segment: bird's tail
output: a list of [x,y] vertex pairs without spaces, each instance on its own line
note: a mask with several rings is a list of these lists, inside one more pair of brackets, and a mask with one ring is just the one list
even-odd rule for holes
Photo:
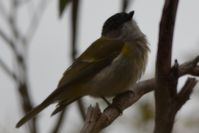
[[29,112],[22,118],[21,119],[16,125],[16,128],[18,128],[28,121],[29,120],[33,118],[34,117],[39,113],[45,108],[53,102],[46,101],[48,100],[46,100],[34,108]]

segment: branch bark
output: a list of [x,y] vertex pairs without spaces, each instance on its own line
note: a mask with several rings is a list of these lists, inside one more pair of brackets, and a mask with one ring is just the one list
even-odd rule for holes
[[95,125],[95,123],[100,116],[101,114],[101,110],[100,112],[99,106],[97,103],[95,107],[89,106],[88,109],[87,113],[87,117],[85,121],[84,127],[81,129],[80,133],[91,133],[93,129],[92,129]]
[[[155,80],[154,79],[150,79],[150,80],[143,81],[137,84],[133,92],[131,91],[129,91],[117,96],[113,99],[113,103],[104,110],[103,113],[99,112],[98,109],[96,109],[98,107],[93,108],[89,108],[84,126],[80,133],[82,133],[86,132],[87,133],[96,133],[98,132],[112,123],[117,117],[121,115],[121,111],[125,110],[127,108],[136,102],[145,94],[153,90],[155,83],[154,84]],[[96,112],[95,110],[96,110],[98,111]],[[99,115],[96,115],[97,114]],[[93,118],[94,117],[96,118]]]
[[[172,45],[173,37],[175,22],[176,15],[178,4],[178,0],[165,0],[165,2],[162,16],[160,26],[159,37],[158,48],[156,64],[156,75],[155,79],[157,84],[155,90],[155,101],[156,105],[155,122],[155,126],[154,133],[171,133],[173,128],[175,117],[177,112],[188,99],[191,93],[193,88],[196,84],[196,80],[194,79],[188,79],[187,82],[184,87],[178,95],[177,92],[177,87],[179,75],[180,72],[178,64],[176,60],[174,69],[171,69],[172,49]],[[188,73],[191,73],[195,70],[192,70],[191,66],[189,66],[190,70],[183,66],[181,66],[181,70],[186,69]],[[193,63],[190,63],[194,66],[192,67],[196,66],[196,63],[198,59],[197,57]]]
[[174,110],[178,111],[185,103],[188,99],[189,101],[189,98],[192,92],[194,87],[196,86],[197,82],[198,81],[194,78],[188,78],[186,82],[185,83],[185,84],[181,90],[176,98],[175,102],[176,104],[175,103],[175,108]]

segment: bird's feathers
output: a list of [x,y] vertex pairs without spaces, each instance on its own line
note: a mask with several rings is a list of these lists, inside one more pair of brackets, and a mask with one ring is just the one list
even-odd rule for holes
[[51,116],[52,116],[65,109],[67,105],[68,105],[76,100],[80,98],[81,97],[78,97],[73,99],[60,101],[57,105],[55,109],[52,113]]
[[66,87],[70,86],[68,85],[73,86],[73,83],[90,78],[96,74],[108,65],[111,64],[115,57],[117,57],[120,53],[124,44],[122,41],[117,40],[113,40],[103,37],[101,37],[92,44],[80,57],[76,59],[74,63],[67,69],[63,75],[63,76],[58,85],[57,89],[48,96],[43,102],[28,113],[17,123],[16,127],[19,127],[32,118],[40,112],[49,105],[55,102],[56,101],[58,101],[58,106],[55,110],[52,115],[62,110],[67,105],[75,100],[79,98],[79,96],[73,99],[69,99],[67,98],[63,99],[59,98],[60,94],[64,91],[73,91],[73,88],[69,89]]
[[28,121],[29,120],[33,118],[35,116],[50,104],[52,103],[49,101],[46,102],[44,102],[37,106],[25,115],[16,125],[17,129],[18,128]]
[[[64,73],[58,85],[58,88],[50,95],[54,95],[59,96],[57,95],[63,92],[63,90],[69,89],[68,86],[73,86],[73,83],[82,82],[91,78],[108,65],[112,63],[112,62],[120,53],[125,43],[121,41],[117,40],[109,39],[110,38],[101,37],[93,43],[92,44],[90,47],[88,47],[86,51],[78,58],[76,60]],[[69,91],[74,91],[73,87],[72,89],[68,90]],[[81,96],[76,96],[79,97]]]
[[59,87],[67,85],[65,84],[70,84],[73,82],[78,80],[82,80],[84,78],[91,77],[98,73],[101,70],[112,62],[120,53],[125,43],[121,41],[117,40],[110,39],[108,38],[102,37],[97,40],[78,58],[76,60],[65,72],[63,75],[63,76],[59,83]]

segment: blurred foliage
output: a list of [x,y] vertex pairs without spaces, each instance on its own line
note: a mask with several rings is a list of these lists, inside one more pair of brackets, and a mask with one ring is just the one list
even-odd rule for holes
[[154,109],[152,105],[150,105],[152,104],[147,101],[144,102],[140,103],[139,108],[139,112],[141,113],[140,118],[140,123],[144,123],[149,121],[153,119],[154,117]]
[[144,99],[143,99],[135,106],[133,107],[137,110],[136,111],[132,116],[132,128],[135,128],[136,129],[138,133],[141,133],[152,132],[153,129],[155,110],[154,108],[153,95],[149,95],[149,96],[144,97]]

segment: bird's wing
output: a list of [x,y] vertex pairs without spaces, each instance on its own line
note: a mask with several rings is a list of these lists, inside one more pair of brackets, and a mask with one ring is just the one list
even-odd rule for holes
[[97,40],[89,47],[87,49],[79,58],[77,58],[75,62],[64,72],[63,76],[58,85],[58,88],[74,82],[75,81],[77,81],[94,76],[96,74],[101,70],[112,62],[116,56],[118,56],[122,49],[125,43],[121,41],[117,40],[110,39],[103,37],[102,37]]
[[[113,40],[102,37],[93,43],[75,62],[67,69],[63,75],[63,76],[58,85],[58,88],[47,97],[43,102],[28,113],[17,123],[16,127],[20,127],[22,125],[41,111],[50,104],[54,102],[56,98],[63,90],[67,88],[66,86],[73,83],[77,81],[83,81],[88,78],[93,76],[112,62],[115,58],[115,57],[119,55],[122,49],[125,44],[124,42],[116,40]],[[54,114],[58,112],[64,108],[66,104],[67,104],[74,101],[76,99],[72,99],[72,100],[64,102],[65,103],[60,102],[60,104],[56,110],[52,113]]]
[[83,82],[86,80],[88,80],[96,74],[101,70],[111,63],[120,53],[122,49],[125,44],[124,42],[116,40],[113,40],[102,37],[94,42],[79,58],[77,58],[75,62],[64,72],[63,76],[60,81],[56,90],[55,90],[43,101],[43,105],[45,103],[49,103],[50,100],[51,102],[51,103],[56,100],[58,95],[59,96],[63,91],[64,90],[68,88],[66,87],[74,83]]

